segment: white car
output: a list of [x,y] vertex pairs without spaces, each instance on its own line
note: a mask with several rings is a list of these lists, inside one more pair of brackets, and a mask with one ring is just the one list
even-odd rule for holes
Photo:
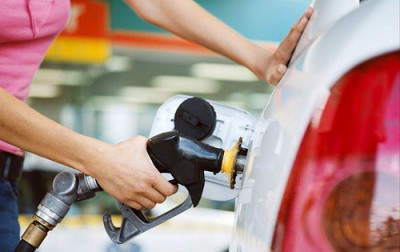
[[[355,0],[315,0],[312,4],[315,10],[294,54],[287,73],[276,88],[258,121],[254,125],[246,112],[210,101],[216,112],[216,125],[212,135],[201,141],[225,149],[241,135],[245,149],[249,149],[243,173],[237,179],[234,190],[229,189],[225,175],[205,174],[206,182],[202,197],[221,201],[236,197],[235,220],[229,251],[398,251],[400,247],[400,53],[400,39],[399,0],[372,0],[360,2]],[[185,98],[177,96],[165,103],[160,109],[153,125],[151,136],[173,129],[174,119],[172,115]]]
[[360,2],[356,0],[315,0],[312,4],[315,11],[303,35],[286,74],[277,87],[257,123],[242,180],[242,184],[236,203],[234,231],[230,246],[231,251],[400,251],[400,185],[399,181],[400,159],[400,36],[399,17],[400,5],[398,0],[372,0]]
[[[60,234],[42,246],[43,251],[87,249],[114,251],[204,251],[205,243],[209,251],[225,250],[250,252],[260,251],[399,251],[400,247],[400,51],[400,0],[368,0],[360,2],[356,0],[315,0],[311,4],[315,10],[294,54],[287,72],[276,88],[258,120],[253,120],[247,112],[215,103],[217,118],[214,137],[205,139],[206,143],[225,149],[240,136],[248,152],[243,174],[238,176],[234,191],[230,189],[225,174],[207,174],[203,197],[218,200],[236,199],[233,233],[229,243],[232,217],[232,212],[225,213],[209,209],[194,209],[173,218],[167,223],[122,246],[112,244],[107,238],[102,226],[97,224],[89,233],[87,228],[80,227],[85,234],[90,233],[91,237],[77,235],[77,231],[65,225],[56,230]],[[160,109],[150,136],[170,130],[174,127],[172,116],[184,97],[177,96]]]

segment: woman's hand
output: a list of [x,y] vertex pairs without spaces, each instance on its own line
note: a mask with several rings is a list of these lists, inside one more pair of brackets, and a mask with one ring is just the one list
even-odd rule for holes
[[96,165],[102,165],[101,169],[97,169],[92,173],[103,189],[116,199],[138,210],[151,209],[158,203],[164,202],[167,197],[173,194],[177,191],[177,186],[171,184],[162,176],[153,164],[147,152],[146,148],[147,138],[138,136],[123,142],[116,145],[112,145],[110,149],[104,153],[103,157],[98,158],[103,162]]
[[313,12],[313,8],[308,8],[306,12],[302,16],[292,27],[277,49],[269,58],[266,63],[264,67],[265,71],[261,71],[262,75],[257,77],[263,80],[266,80],[269,84],[276,85],[284,75],[287,69],[287,65],[307,24]]
[[162,203],[167,197],[177,191],[177,187],[169,183],[159,172],[152,163],[146,149],[147,139],[141,135],[116,145],[111,145],[93,138],[82,135],[70,130],[42,115],[0,88],[0,139],[20,148],[76,169],[95,178],[103,189],[116,199],[138,210],[152,208],[158,203]]

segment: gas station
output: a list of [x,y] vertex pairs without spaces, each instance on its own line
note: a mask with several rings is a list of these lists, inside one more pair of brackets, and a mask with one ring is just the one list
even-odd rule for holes
[[[135,135],[153,136],[151,130],[161,106],[178,95],[196,96],[247,111],[257,119],[275,89],[259,80],[251,72],[235,63],[191,42],[181,39],[143,21],[129,9],[123,1],[101,0],[71,0],[71,14],[68,24],[49,49],[43,63],[33,79],[28,102],[33,108],[74,131],[111,143],[116,143]],[[233,200],[222,201],[201,199],[198,206],[121,245],[112,242],[104,230],[102,215],[109,210],[114,223],[119,223],[121,218],[116,201],[100,191],[94,199],[72,205],[68,215],[48,236],[39,251],[122,251],[228,251],[234,221]],[[200,0],[196,2],[244,36],[273,52],[293,24],[309,5],[309,0],[287,1],[255,0],[250,4],[244,0],[219,1]],[[25,163],[24,176],[20,182],[21,232],[27,227],[38,203],[50,188],[53,177],[62,170],[72,171],[68,168],[27,152]],[[182,201],[183,196],[179,194],[150,213],[156,216],[173,208],[173,204]]]
[[58,251],[139,252],[168,251],[253,252],[276,251],[398,251],[400,247],[400,97],[400,4],[398,0],[251,0],[138,1],[134,0],[3,0],[0,16],[0,180],[0,250],[6,252]]

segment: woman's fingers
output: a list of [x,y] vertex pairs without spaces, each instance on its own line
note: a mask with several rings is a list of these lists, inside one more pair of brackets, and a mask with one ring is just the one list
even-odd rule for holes
[[156,176],[157,176],[156,180],[152,183],[153,188],[163,195],[165,196],[169,196],[175,193],[176,193],[177,189],[178,189],[177,185],[172,184],[165,179],[161,174],[157,174]]
[[275,85],[278,83],[285,73],[287,69],[286,65],[282,64],[278,64],[280,65],[275,65],[267,75],[266,80],[269,83],[273,85]]
[[276,51],[274,55],[277,61],[278,59],[279,63],[281,63],[286,65],[290,59],[294,50],[295,49],[300,38],[310,18],[313,11],[313,9],[309,8],[302,16],[293,26]]
[[292,27],[291,29],[272,56],[269,62],[268,70],[266,76],[266,81],[272,85],[276,85],[284,75],[287,69],[287,65],[292,56],[292,55],[307,24],[313,12],[313,8],[309,7],[307,10]]

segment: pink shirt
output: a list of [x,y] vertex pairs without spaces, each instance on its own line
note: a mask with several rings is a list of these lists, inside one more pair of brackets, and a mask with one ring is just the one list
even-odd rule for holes
[[[0,0],[0,87],[6,90],[22,101],[26,101],[33,76],[39,67],[50,44],[65,25],[69,17],[70,5],[70,0]],[[21,150],[4,142],[0,141],[0,151],[4,151],[22,156]]]

